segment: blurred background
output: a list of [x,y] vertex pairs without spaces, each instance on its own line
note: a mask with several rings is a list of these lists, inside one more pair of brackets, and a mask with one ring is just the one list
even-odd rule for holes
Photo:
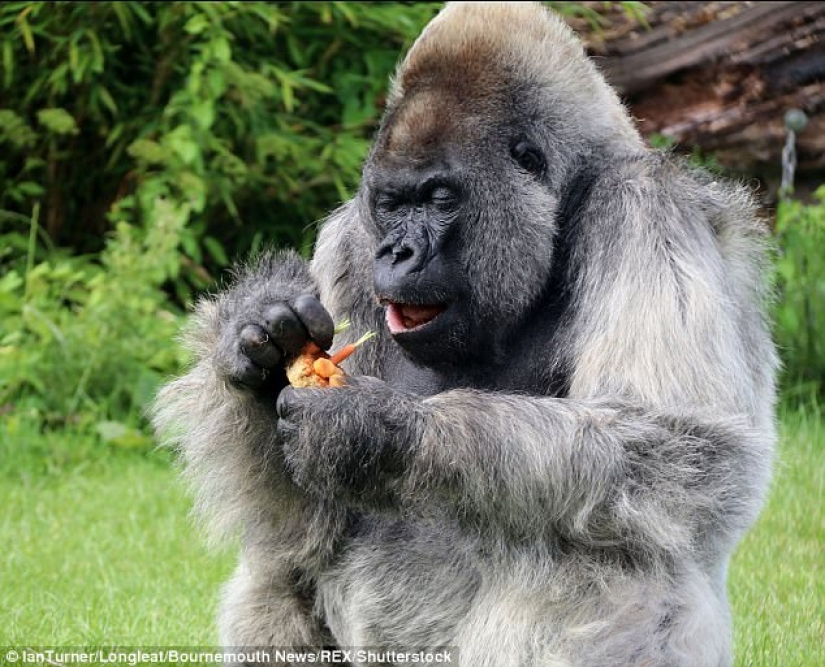
[[[187,517],[189,501],[176,479],[171,453],[157,449],[143,411],[161,382],[180,371],[186,361],[175,340],[197,295],[220,288],[233,261],[268,246],[291,246],[310,256],[319,220],[356,191],[361,165],[383,108],[387,82],[402,54],[441,3],[291,2],[7,2],[0,4],[0,505],[0,539],[10,546],[0,558],[0,643],[210,643],[216,589],[231,567],[231,557],[208,555]],[[781,415],[783,445],[772,503],[736,561],[731,580],[734,606],[747,620],[737,627],[737,665],[825,665],[821,565],[825,437],[821,408],[825,379],[825,2],[561,2],[549,4],[566,18],[625,101],[651,145],[682,153],[703,166],[751,184],[775,238],[773,329],[783,359]]]

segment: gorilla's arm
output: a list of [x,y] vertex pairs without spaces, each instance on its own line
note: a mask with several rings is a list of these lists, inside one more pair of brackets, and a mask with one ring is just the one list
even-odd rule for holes
[[460,503],[494,524],[503,518],[522,533],[538,532],[548,524],[571,538],[594,544],[627,543],[640,551],[659,550],[672,553],[708,546],[699,542],[740,533],[752,520],[767,480],[770,463],[770,440],[754,437],[743,421],[700,418],[653,412],[619,401],[591,401],[482,394],[457,390],[429,399],[421,444],[410,469],[410,483],[432,474]]
[[[155,402],[153,421],[167,441],[175,444],[181,453],[187,474],[198,494],[197,512],[209,521],[216,536],[234,532],[248,517],[270,512],[274,502],[292,494],[294,487],[283,471],[280,446],[273,425],[277,418],[274,408],[280,377],[265,377],[262,368],[255,369],[245,355],[239,353],[241,331],[249,324],[264,321],[266,309],[316,290],[305,262],[293,253],[267,255],[248,267],[240,269],[233,285],[214,298],[204,298],[199,302],[186,334],[186,345],[194,357],[194,364],[189,372],[163,388]],[[238,381],[243,377],[262,391],[242,387]]]
[[539,536],[560,533],[570,539],[601,546],[624,544],[638,551],[676,553],[717,547],[717,539],[731,540],[754,519],[770,468],[770,438],[758,438],[743,421],[683,416],[647,411],[623,401],[583,401],[456,390],[425,399],[398,392],[378,380],[359,380],[349,387],[333,391],[287,391],[280,402],[287,443],[287,458],[298,483],[318,495],[369,503],[384,497],[401,496],[411,503],[426,503],[438,495],[462,517],[510,535]]
[[[233,285],[213,298],[202,298],[189,325],[186,343],[194,358],[190,371],[164,387],[154,403],[154,424],[167,443],[176,446],[196,497],[196,512],[208,526],[214,539],[241,534],[242,558],[234,578],[225,589],[220,632],[222,645],[296,646],[319,644],[328,641],[310,613],[313,579],[340,539],[342,513],[334,506],[310,502],[284,471],[282,441],[277,437],[275,403],[279,388],[286,383],[280,351],[267,346],[269,336],[283,345],[299,345],[309,332],[296,330],[293,314],[302,313],[304,323],[318,314],[310,296],[318,292],[306,262],[293,253],[269,253],[239,271]],[[329,323],[313,327],[320,329],[320,338],[332,337]],[[268,367],[266,372],[251,360],[244,350]],[[273,330],[262,336],[268,325]]]

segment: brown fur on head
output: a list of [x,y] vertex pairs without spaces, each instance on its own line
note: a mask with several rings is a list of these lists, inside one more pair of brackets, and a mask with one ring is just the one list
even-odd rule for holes
[[418,38],[399,68],[389,96],[386,130],[379,142],[381,148],[408,159],[445,140],[460,141],[463,136],[473,136],[498,110],[512,108],[511,100],[526,89],[540,92],[547,107],[553,107],[561,118],[580,117],[575,130],[595,133],[599,143],[624,142],[642,143],[615,92],[604,81],[591,61],[585,57],[580,42],[562,20],[537,2],[450,2]]

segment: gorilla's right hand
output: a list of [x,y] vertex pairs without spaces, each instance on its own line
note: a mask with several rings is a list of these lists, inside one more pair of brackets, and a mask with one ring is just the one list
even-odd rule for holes
[[310,339],[326,351],[332,344],[334,328],[332,317],[317,298],[310,294],[303,294],[293,299],[251,304],[246,308],[241,308],[232,314],[232,321],[224,323],[219,350],[220,364],[230,383],[237,387],[278,392],[286,385],[285,360],[299,352]]

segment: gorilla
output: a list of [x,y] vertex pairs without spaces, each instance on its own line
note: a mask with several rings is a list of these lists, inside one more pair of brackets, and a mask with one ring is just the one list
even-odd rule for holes
[[[194,357],[191,369],[159,392],[152,418],[166,441],[177,448],[200,515],[216,537],[240,539],[240,564],[223,591],[218,622],[221,645],[229,647],[376,647],[401,651],[449,646],[466,667],[719,667],[731,664],[731,619],[726,594],[726,570],[735,545],[758,515],[769,483],[773,452],[776,355],[767,323],[769,236],[748,191],[646,147],[624,107],[566,25],[540,3],[449,3],[425,29],[399,66],[357,194],[324,222],[310,263],[291,251],[270,251],[237,267],[230,287],[198,302],[186,339]],[[329,350],[335,321],[353,322],[335,346],[373,329],[376,339],[346,362],[347,386],[325,389],[288,387],[283,364],[310,340]]]

